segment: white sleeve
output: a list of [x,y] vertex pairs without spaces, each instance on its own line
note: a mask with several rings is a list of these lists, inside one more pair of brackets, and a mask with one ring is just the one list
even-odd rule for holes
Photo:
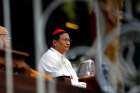
[[73,68],[72,65],[69,60],[67,60],[67,64],[70,66],[68,66],[71,70],[71,72],[69,72],[73,75],[72,76],[71,82],[73,86],[82,87],[82,88],[86,88],[86,83],[84,82],[79,82],[78,79],[79,79],[76,72]]
[[71,62],[68,60],[66,60],[68,65],[67,67],[69,67],[71,75],[72,75],[73,79],[74,79],[78,81],[78,77],[76,72],[72,66]]

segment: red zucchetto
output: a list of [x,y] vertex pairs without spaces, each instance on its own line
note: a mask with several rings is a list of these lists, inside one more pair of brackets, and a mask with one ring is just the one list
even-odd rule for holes
[[52,33],[52,37],[60,33],[65,32],[66,32],[66,31],[60,28],[58,28]]

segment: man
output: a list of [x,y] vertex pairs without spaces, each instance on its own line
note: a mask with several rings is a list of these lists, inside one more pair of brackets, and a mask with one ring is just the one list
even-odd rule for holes
[[68,33],[62,29],[56,29],[52,34],[52,45],[50,49],[45,53],[44,54],[41,59],[39,65],[40,70],[43,72],[49,73],[51,75],[56,78],[59,77],[69,77],[72,85],[82,87],[86,88],[84,87],[86,87],[86,83],[82,82],[80,82],[78,81],[78,77],[69,60],[65,57],[65,53],[69,50],[70,46],[70,38]]

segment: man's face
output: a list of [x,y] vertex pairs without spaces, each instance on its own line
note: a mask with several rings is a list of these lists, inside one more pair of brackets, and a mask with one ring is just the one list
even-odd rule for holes
[[61,34],[59,39],[57,40],[55,40],[55,45],[56,43],[55,48],[56,49],[61,53],[63,54],[69,50],[70,44],[70,38],[68,33],[65,33]]

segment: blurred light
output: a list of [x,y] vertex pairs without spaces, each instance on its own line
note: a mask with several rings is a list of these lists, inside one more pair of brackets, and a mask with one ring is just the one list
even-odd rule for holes
[[136,10],[139,14],[140,12],[140,3],[139,1],[136,5]]
[[[75,10],[74,12],[75,6],[74,0],[70,0],[67,2],[65,2],[63,7],[64,11],[67,15],[68,18],[72,20],[74,20],[76,17]],[[68,0],[66,0],[66,1],[67,1]]]
[[65,26],[72,29],[77,30],[79,29],[79,26],[76,24],[70,22],[66,22]]
[[133,14],[135,18],[140,20],[140,1],[138,0],[133,0],[132,3],[132,7],[133,11],[132,9],[133,13]]

